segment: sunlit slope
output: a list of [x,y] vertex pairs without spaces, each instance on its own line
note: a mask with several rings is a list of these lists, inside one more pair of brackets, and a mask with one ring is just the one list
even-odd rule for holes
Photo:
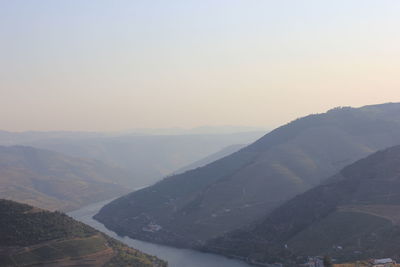
[[[347,108],[335,109],[323,114],[311,115],[294,121],[271,132],[252,144],[231,155],[200,168],[167,178],[153,186],[133,193],[117,200],[104,207],[96,217],[108,227],[121,233],[147,240],[184,246],[196,246],[208,239],[247,225],[262,218],[286,200],[315,186],[347,165],[382,148],[400,144],[400,104],[385,104],[360,108]],[[156,231],[143,231],[151,222],[162,227]]]
[[329,255],[341,261],[349,261],[359,259],[390,257],[400,260],[400,145],[376,153],[345,168],[338,174],[329,179],[325,183],[294,198],[275,210],[260,223],[249,229],[238,230],[208,242],[206,249],[218,253],[246,258],[250,260],[268,262],[293,260],[295,262],[298,256],[323,255]]
[[122,195],[129,190],[125,187],[119,185],[121,180],[128,180],[133,178],[129,174],[119,168],[102,163],[98,161],[79,158],[74,158],[50,151],[21,146],[13,146],[11,147],[0,147],[0,198],[9,199],[34,205],[38,207],[53,210],[71,210],[95,202],[108,199]]
[[154,257],[142,253],[136,250],[132,249],[86,225],[76,221],[62,213],[45,211],[28,205],[6,200],[0,200],[0,266],[97,266],[166,266],[166,264]]

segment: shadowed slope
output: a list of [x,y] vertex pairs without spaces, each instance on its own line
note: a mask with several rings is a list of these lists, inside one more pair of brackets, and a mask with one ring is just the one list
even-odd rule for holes
[[[262,222],[251,229],[245,230],[238,230],[211,241],[206,246],[207,250],[228,255],[240,256],[249,260],[267,262],[294,260],[296,256],[323,255],[328,254],[340,260],[344,261],[374,257],[387,257],[400,258],[400,228],[399,221],[400,199],[400,145],[374,154],[345,168],[338,174],[327,180],[324,184],[310,190],[294,198],[275,210]],[[287,266],[292,266],[289,261]]]
[[[400,144],[400,104],[384,104],[359,108],[338,108],[323,114],[311,115],[294,121],[271,132],[252,144],[231,155],[200,168],[167,178],[152,186],[118,199],[104,207],[95,218],[104,223],[107,227],[132,237],[180,246],[196,246],[208,239],[247,225],[262,218],[278,206],[295,195],[315,186],[347,165],[382,148]],[[161,226],[157,231],[142,231],[150,224],[157,224]]]

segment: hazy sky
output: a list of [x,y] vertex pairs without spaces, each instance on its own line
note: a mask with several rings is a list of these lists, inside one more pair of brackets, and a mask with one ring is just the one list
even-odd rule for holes
[[75,0],[0,0],[0,129],[17,131],[26,130],[105,130],[110,131],[144,127],[194,127],[202,125],[239,125],[271,127],[311,113],[323,112],[335,106],[357,106],[376,103],[400,101],[400,0],[270,0],[109,0],[105,1]]

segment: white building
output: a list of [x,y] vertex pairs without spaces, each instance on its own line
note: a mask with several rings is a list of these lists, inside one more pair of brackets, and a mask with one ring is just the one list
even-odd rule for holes
[[396,262],[390,258],[384,258],[382,259],[377,259],[373,260],[373,266],[376,267],[389,267],[393,265],[394,264],[396,264]]

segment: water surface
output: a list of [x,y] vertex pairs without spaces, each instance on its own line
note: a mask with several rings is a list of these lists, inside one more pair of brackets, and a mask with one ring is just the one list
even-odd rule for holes
[[119,240],[128,245],[149,254],[154,255],[164,260],[168,261],[169,267],[250,267],[250,265],[240,261],[230,259],[220,256],[212,254],[204,253],[188,249],[180,249],[151,243],[133,239],[128,237],[121,237],[109,230],[102,224],[92,218],[101,208],[111,200],[107,200],[90,205],[69,213],[70,216],[101,231],[114,238]]

